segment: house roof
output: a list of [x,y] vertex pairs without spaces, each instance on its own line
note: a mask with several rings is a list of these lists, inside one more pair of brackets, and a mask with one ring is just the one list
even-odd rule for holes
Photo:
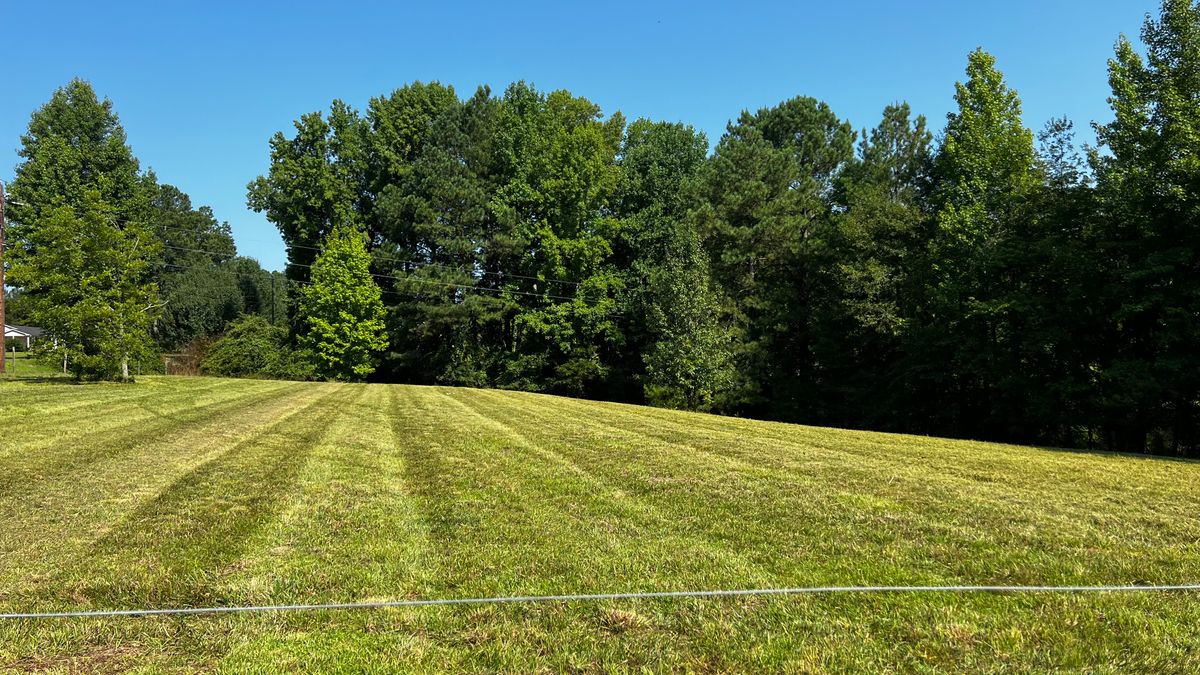
[[41,328],[32,326],[25,326],[6,324],[4,326],[4,337],[32,337],[34,338],[42,336],[44,332]]

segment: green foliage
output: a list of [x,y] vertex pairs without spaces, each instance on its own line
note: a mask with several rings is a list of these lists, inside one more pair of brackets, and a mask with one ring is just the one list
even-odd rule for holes
[[[124,321],[113,325],[113,330],[132,330],[130,358],[158,360],[150,355],[156,346],[176,350],[198,338],[215,335],[243,311],[265,311],[256,297],[252,303],[243,264],[231,264],[237,254],[228,223],[219,223],[209,207],[194,208],[188,196],[173,185],[160,185],[153,173],[141,173],[110,101],[98,99],[88,82],[76,79],[54,93],[50,101],[31,116],[28,133],[22,137],[21,158],[12,191],[10,243],[36,278],[16,276],[15,284],[35,284],[18,289],[29,299],[21,309],[33,324],[36,304],[41,314],[68,310],[51,306],[79,292],[82,298],[95,297],[80,287],[64,289],[50,302],[45,272],[56,270],[67,250],[106,246],[105,242],[134,241],[134,251],[113,255],[100,254],[66,274],[52,277],[69,286],[85,277],[122,279],[121,285],[103,289],[140,298],[151,321],[152,343],[142,335],[144,321],[126,309]],[[101,239],[83,241],[64,230],[60,208],[66,208],[76,217],[91,221],[99,212],[120,235],[118,239],[87,230]],[[76,362],[78,376],[113,377],[114,365],[95,362],[98,347],[70,347],[65,337],[59,341],[65,350],[83,358]],[[80,322],[100,320],[45,316],[44,328],[75,322],[74,341],[101,329],[85,330]],[[254,272],[265,274],[253,263]]]
[[[370,260],[358,272],[382,278],[388,349],[375,379],[514,388],[889,430],[1183,453],[1200,452],[1200,364],[1192,346],[1198,342],[1198,173],[1200,9],[1186,0],[1169,0],[1144,30],[1145,57],[1123,38],[1110,65],[1115,121],[1097,128],[1103,148],[1081,161],[1068,120],[1051,120],[1039,142],[1024,124],[1020,98],[985,50],[973,51],[938,144],[923,118],[897,102],[861,138],[824,103],[802,96],[737,117],[709,155],[708,140],[687,125],[625,119],[567,91],[542,92],[521,81],[495,96],[486,86],[465,100],[441,83],[414,83],[372,100],[362,115],[340,102],[296,121],[294,136],[271,139],[271,170],[249,187],[249,203],[278,225],[289,247],[289,279],[307,282],[314,253],[338,225],[363,231]],[[293,335],[311,332],[290,306]]]
[[164,276],[161,285],[165,305],[163,317],[156,327],[156,332],[164,344],[170,346],[181,346],[201,337],[219,334],[230,322],[245,311],[245,303],[239,287],[238,278],[228,270],[213,265],[186,269]]
[[[449,88],[418,83],[395,92],[389,99],[374,101],[369,114],[374,128],[394,130],[380,133],[375,145],[380,155],[388,157],[388,171],[375,208],[380,245],[377,267],[398,278],[391,289],[390,348],[385,367],[404,379],[414,382],[475,385],[494,384],[504,359],[495,346],[510,330],[516,302],[502,293],[505,282],[496,259],[503,244],[492,239],[499,231],[489,199],[486,139],[492,132],[497,104],[484,89],[464,103],[459,103]],[[412,120],[429,120],[418,135]]]
[[23,289],[23,299],[30,304],[31,317],[56,341],[43,340],[39,346],[64,356],[76,377],[129,380],[132,363],[153,357],[149,329],[160,307],[155,286],[146,280],[146,271],[157,246],[152,234],[135,222],[115,223],[113,210],[102,202],[98,191],[85,192],[81,215],[71,206],[63,205],[46,211],[25,223],[20,247],[12,251],[9,278]]
[[[153,356],[149,329],[160,308],[157,290],[150,280],[152,263],[161,246],[146,226],[154,182],[141,174],[110,101],[98,99],[89,83],[76,79],[54,93],[50,101],[33,113],[19,153],[22,159],[11,187],[10,227],[8,234],[12,267],[8,282],[20,288],[31,318],[46,329],[77,377],[129,380],[131,364]],[[43,349],[55,344],[44,340]]]
[[150,220],[163,245],[161,265],[167,269],[164,274],[180,269],[222,264],[234,258],[237,253],[229,224],[218,221],[210,207],[204,206],[194,208],[188,195],[172,185],[154,183],[154,196],[150,203]]
[[1174,450],[1200,445],[1200,354],[1195,347],[1200,339],[1200,218],[1200,111],[1194,103],[1200,95],[1200,8],[1186,0],[1164,0],[1159,19],[1146,18],[1141,37],[1148,50],[1144,58],[1125,37],[1120,40],[1108,68],[1114,121],[1096,128],[1099,139],[1108,152],[1092,154],[1100,206],[1093,244],[1103,285],[1095,299],[1108,321],[1098,338],[1098,413],[1108,418],[1111,445],[1140,452],[1152,444]]
[[707,139],[691,127],[637,119],[627,130],[620,157],[621,181],[617,191],[617,212],[623,220],[614,242],[614,259],[618,267],[627,271],[622,308],[630,316],[624,336],[630,353],[641,354],[641,362],[630,366],[628,377],[640,383],[647,403],[668,407],[708,410],[720,406],[733,381],[729,332],[721,322],[720,296],[710,277],[709,262],[688,211],[695,194],[695,183],[706,159]]
[[831,268],[841,310],[863,330],[883,336],[896,336],[904,331],[912,310],[907,304],[913,270],[908,259],[927,235],[922,226],[927,220],[924,206],[932,157],[930,133],[922,116],[912,119],[908,103],[885,107],[881,124],[861,139],[857,160],[848,166],[840,186],[844,208],[837,219],[836,233],[831,239],[836,262]]
[[730,300],[725,307],[735,331],[735,355],[739,376],[737,397],[749,411],[792,418],[810,407],[817,367],[813,360],[812,315],[809,310],[820,272],[816,255],[825,246],[832,218],[831,201],[834,183],[852,157],[854,134],[849,124],[839,119],[826,104],[802,96],[753,114],[745,112],[722,139],[706,169],[702,191],[707,204],[698,211],[699,228],[712,262],[714,277]]
[[647,401],[654,405],[695,410],[711,410],[721,402],[720,398],[730,388],[734,375],[731,360],[730,333],[720,322],[720,305],[708,273],[708,262],[699,243],[691,229],[684,225],[678,227],[672,241],[667,243],[665,257],[649,274],[652,301],[647,316],[648,327],[656,338],[644,356],[647,371],[645,387]]
[[76,78],[55,92],[47,103],[32,114],[27,133],[21,137],[20,162],[14,180],[8,188],[10,203],[7,213],[11,225],[10,236],[19,243],[25,233],[46,211],[64,204],[81,210],[89,200],[107,205],[116,219],[132,219],[145,215],[152,192],[151,184],[139,173],[139,165],[126,141],[125,133],[110,101],[98,99],[90,84]]
[[32,308],[20,288],[6,288],[2,290],[5,294],[5,321],[11,325],[34,325],[34,320],[32,314]]
[[294,380],[309,380],[315,378],[314,359],[312,353],[302,350],[294,350],[290,347],[286,328],[270,324],[266,318],[258,315],[246,315],[230,323],[227,331],[208,348],[201,362],[201,369],[206,374],[230,377]]
[[268,177],[259,177],[248,185],[248,202],[252,209],[266,212],[269,219],[280,227],[289,247],[288,279],[307,280],[306,266],[311,264],[324,239],[338,223],[354,224],[362,221],[367,177],[364,161],[367,126],[355,111],[341,101],[335,101],[328,118],[316,112],[302,116],[295,124],[296,136],[290,140],[278,132],[271,140],[271,168]]
[[959,435],[978,429],[989,435],[1006,434],[1019,399],[1010,397],[1008,378],[1024,367],[1020,353],[1020,306],[1027,246],[1034,236],[1029,201],[1041,181],[1031,131],[1023,125],[1020,99],[995,66],[995,58],[980,49],[968,56],[967,82],[955,84],[958,109],[950,114],[934,166],[936,225],[924,266],[929,290],[924,313],[910,335],[909,349],[922,363],[948,363],[912,383],[926,405],[921,414]]
[[302,344],[313,352],[317,373],[324,378],[356,381],[364,379],[375,370],[379,352],[387,348],[381,292],[371,275],[369,267],[370,259],[362,235],[349,226],[334,227],[311,269],[311,283],[301,289],[300,314],[306,331],[302,336]]
[[159,276],[159,285],[165,305],[163,315],[156,325],[155,333],[160,343],[170,349],[176,349],[197,339],[221,334],[230,323],[244,313],[259,315],[269,320],[273,317],[282,324],[287,315],[286,298],[287,281],[282,275],[264,271],[254,259],[235,257],[219,263],[203,263],[175,268]]
[[906,387],[896,385],[910,375],[911,364],[902,363],[908,339],[922,303],[924,275],[918,263],[930,237],[929,197],[931,160],[931,136],[922,117],[913,118],[908,104],[886,106],[879,126],[863,133],[855,156],[836,181],[834,193],[835,213],[822,243],[812,251],[818,268],[814,280],[818,290],[811,305],[812,350],[821,396],[809,409],[815,420],[847,426],[892,427],[899,411],[911,410]]
[[[623,337],[611,315],[616,306],[613,297],[622,287],[622,280],[607,264],[612,253],[611,241],[620,224],[606,212],[620,175],[616,162],[625,120],[618,114],[603,122],[597,105],[560,90],[544,96],[522,82],[508,88],[497,112],[496,147],[499,174],[506,180],[492,201],[497,220],[507,226],[509,240],[499,256],[508,270],[525,278],[524,282],[508,286],[535,299],[513,320],[514,357],[508,360],[500,381],[503,385],[582,394],[604,380],[610,370],[604,354],[618,347]],[[537,279],[560,281],[539,285]]]
[[1007,84],[995,65],[995,58],[980,48],[969,55],[966,83],[956,83],[955,99],[959,109],[949,114],[936,165],[938,183],[939,225],[947,246],[979,247],[987,244],[1010,215],[1015,201],[1037,184],[1033,135],[1023,124],[1020,97]]

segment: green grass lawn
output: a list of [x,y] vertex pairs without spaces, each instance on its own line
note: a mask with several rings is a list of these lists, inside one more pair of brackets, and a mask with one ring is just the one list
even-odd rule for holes
[[20,378],[56,376],[61,374],[60,369],[44,358],[36,358],[28,352],[19,352],[15,354],[9,350],[6,354],[6,362],[4,371],[0,377]]
[[[462,389],[146,377],[139,385],[74,385],[65,380],[0,381],[0,611],[17,611],[384,600],[390,599],[857,584],[1119,584],[1200,582],[1200,463],[801,427],[518,393]],[[0,624],[0,669],[276,672],[280,669],[474,671],[1050,670],[1193,672],[1200,670],[1200,594],[1098,595],[867,595],[650,600],[153,618],[12,621]]]

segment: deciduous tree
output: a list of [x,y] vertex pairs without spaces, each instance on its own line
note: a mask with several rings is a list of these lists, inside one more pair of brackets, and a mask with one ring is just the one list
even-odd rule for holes
[[301,289],[300,316],[303,327],[302,344],[313,351],[318,375],[326,378],[355,381],[363,380],[375,370],[379,354],[387,347],[381,291],[370,273],[370,259],[362,234],[349,225],[341,225],[334,228],[312,266],[310,283]]

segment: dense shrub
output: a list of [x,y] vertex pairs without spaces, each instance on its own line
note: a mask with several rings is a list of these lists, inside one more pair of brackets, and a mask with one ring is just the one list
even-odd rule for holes
[[314,379],[315,374],[310,353],[306,350],[294,350],[288,343],[288,335],[286,329],[271,324],[263,317],[256,315],[244,316],[232,323],[224,335],[213,343],[201,361],[201,369],[205,374],[232,377],[302,380]]

